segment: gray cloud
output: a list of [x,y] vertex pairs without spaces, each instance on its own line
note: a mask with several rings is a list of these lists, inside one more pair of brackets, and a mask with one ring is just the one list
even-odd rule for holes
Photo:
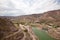
[[53,10],[60,9],[60,0],[0,0],[0,16],[15,16],[28,14],[38,13],[45,12],[51,10]]

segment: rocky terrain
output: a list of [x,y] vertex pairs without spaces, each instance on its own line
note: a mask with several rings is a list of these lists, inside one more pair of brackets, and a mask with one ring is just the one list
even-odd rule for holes
[[[31,28],[32,27],[26,26],[19,24],[20,25],[16,27],[9,19],[4,18],[0,18],[0,40],[39,40],[35,35],[32,30]],[[18,27],[18,28],[17,29],[17,27]]]
[[[37,27],[38,29],[46,31],[50,36],[58,40],[60,40],[60,10],[52,10],[54,11],[49,11],[41,14],[37,14],[29,15],[18,16],[14,17],[16,16],[12,17],[14,16],[8,16],[10,17],[6,16],[0,16],[0,18],[5,18],[10,19],[15,26],[18,26],[21,24],[26,26],[27,25],[31,26],[32,27]],[[28,26],[27,28],[29,29]],[[18,28],[20,27],[16,27]],[[22,29],[23,29],[23,28],[22,27]]]
[[49,35],[57,39],[58,40],[60,40],[60,10],[56,10],[54,11],[50,11],[45,13],[39,18],[40,22],[41,26],[42,24],[42,29],[47,31]]

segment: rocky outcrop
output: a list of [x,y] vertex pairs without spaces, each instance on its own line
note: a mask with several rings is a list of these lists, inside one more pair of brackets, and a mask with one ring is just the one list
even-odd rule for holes
[[[4,18],[0,18],[0,40],[38,40],[38,39],[34,34],[31,28],[28,26],[19,25],[19,28],[15,28],[17,27],[8,19]],[[24,28],[24,29],[23,30],[23,28]]]
[[53,38],[57,39],[55,40],[60,40],[60,27],[56,28],[53,28],[53,26],[50,26],[53,24],[49,25],[44,24],[43,26],[42,24],[42,31],[43,29],[46,33],[47,31],[47,34]]
[[57,40],[60,40],[60,28],[57,29],[51,28],[48,30],[48,34]]

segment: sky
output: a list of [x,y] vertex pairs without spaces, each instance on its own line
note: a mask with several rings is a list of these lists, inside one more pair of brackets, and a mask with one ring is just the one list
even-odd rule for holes
[[60,9],[60,0],[0,0],[0,16],[17,16],[22,15],[35,14],[46,12],[52,10],[56,10]]

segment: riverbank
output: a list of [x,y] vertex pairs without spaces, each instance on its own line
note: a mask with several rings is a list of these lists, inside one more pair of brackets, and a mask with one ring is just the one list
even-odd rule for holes
[[55,39],[48,35],[45,31],[37,29],[36,27],[32,27],[33,30],[36,35],[39,39],[40,40],[55,40]]

